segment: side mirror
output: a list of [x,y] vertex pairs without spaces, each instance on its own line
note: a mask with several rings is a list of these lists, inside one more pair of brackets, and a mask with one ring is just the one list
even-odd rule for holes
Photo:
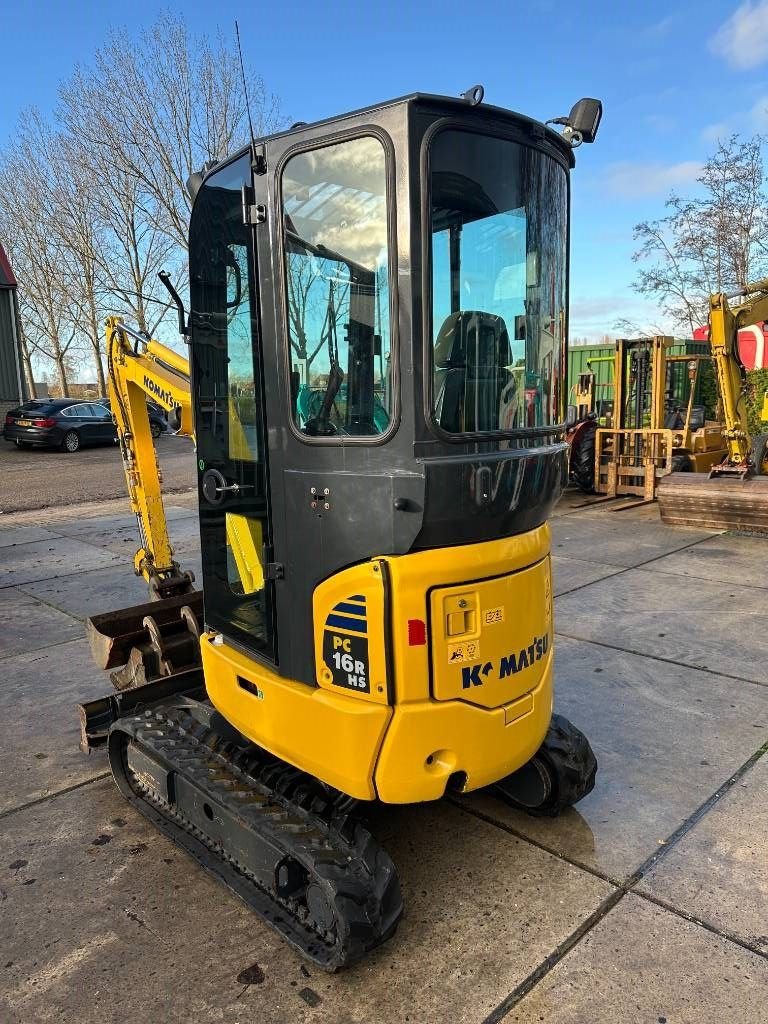
[[602,115],[602,102],[592,98],[581,98],[572,108],[567,119],[567,123],[574,133],[578,134],[584,143],[591,143],[595,141]]

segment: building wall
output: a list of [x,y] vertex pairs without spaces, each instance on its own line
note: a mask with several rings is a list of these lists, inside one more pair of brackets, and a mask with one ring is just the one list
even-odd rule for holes
[[20,371],[20,360],[16,344],[14,294],[12,288],[0,288],[0,403],[12,403],[11,407],[18,404],[24,397],[24,386]]

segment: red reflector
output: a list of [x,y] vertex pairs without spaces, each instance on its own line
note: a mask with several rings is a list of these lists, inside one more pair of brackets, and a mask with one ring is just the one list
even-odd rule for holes
[[421,646],[426,644],[426,624],[423,620],[417,619],[408,619],[408,640],[409,646]]
[[13,418],[10,414],[7,414],[5,418],[5,423],[6,425],[10,425],[14,423],[15,422]]

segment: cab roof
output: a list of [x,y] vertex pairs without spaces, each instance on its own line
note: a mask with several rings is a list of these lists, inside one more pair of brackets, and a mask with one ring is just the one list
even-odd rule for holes
[[[283,138],[322,126],[336,124],[347,119],[357,118],[362,115],[401,105],[421,106],[430,110],[442,110],[446,116],[454,115],[471,116],[499,121],[507,121],[510,125],[527,130],[559,148],[565,157],[569,166],[573,167],[575,161],[572,147],[560,134],[540,121],[510,109],[481,102],[475,103],[463,97],[454,97],[425,93],[413,93],[311,122],[298,121],[286,129],[255,138],[253,142],[257,148],[270,141]],[[208,176],[247,153],[251,147],[250,142],[209,167],[203,178],[202,184]]]

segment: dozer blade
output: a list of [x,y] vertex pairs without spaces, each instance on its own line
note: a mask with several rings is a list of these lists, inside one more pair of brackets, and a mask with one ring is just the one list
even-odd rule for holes
[[701,473],[671,473],[660,480],[657,491],[661,519],[665,524],[737,531],[768,536],[768,477],[760,476],[741,480],[731,477],[714,477]]
[[88,635],[92,656],[101,669],[114,669],[121,665],[126,667],[110,673],[116,689],[122,690],[199,666],[200,662],[199,641],[199,627],[203,614],[203,596],[200,590],[176,596],[94,616],[87,620]]

